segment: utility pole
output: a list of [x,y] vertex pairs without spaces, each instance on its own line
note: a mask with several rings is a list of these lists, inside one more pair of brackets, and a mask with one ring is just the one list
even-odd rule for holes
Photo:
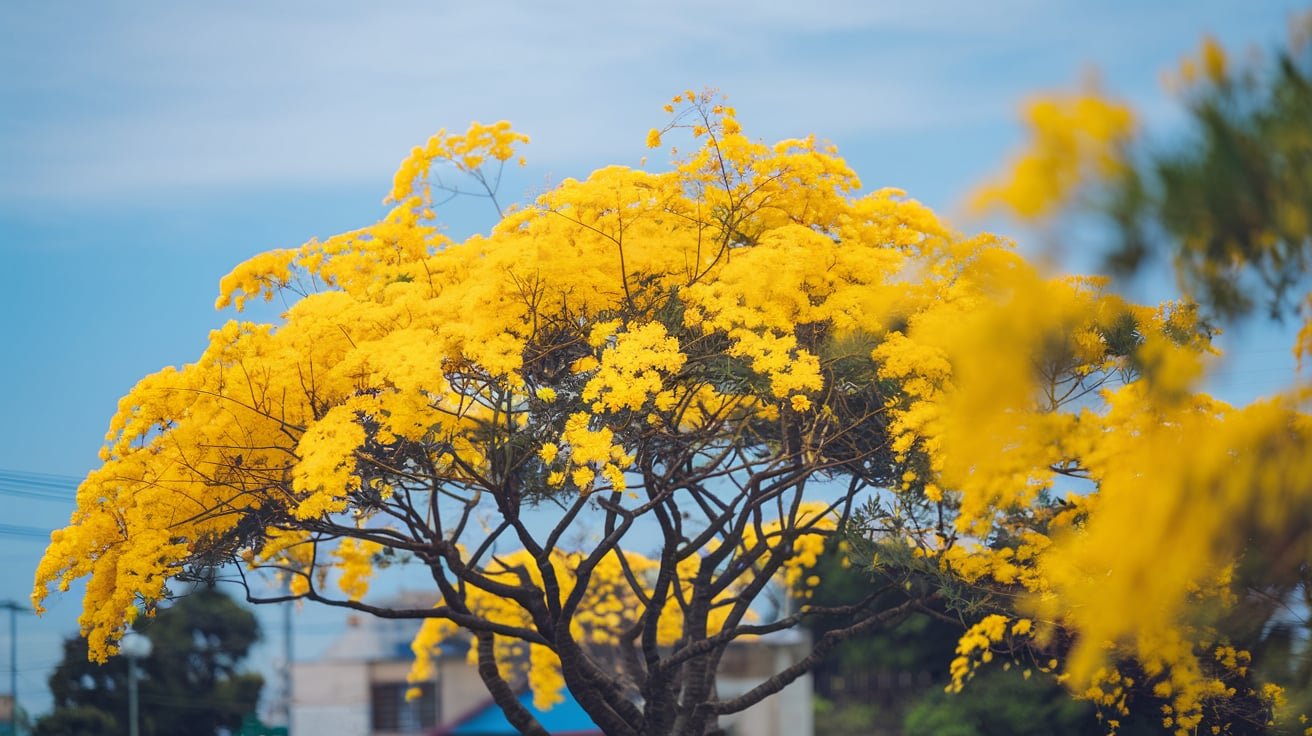
[[10,683],[11,705],[11,719],[12,735],[19,736],[19,702],[17,690],[17,639],[16,618],[18,611],[26,612],[31,610],[15,601],[0,602],[0,608],[9,610],[10,656]]
[[293,724],[293,634],[292,617],[294,602],[288,600],[284,605],[283,631],[284,641],[284,670],[283,675],[285,719],[285,725],[290,736]]

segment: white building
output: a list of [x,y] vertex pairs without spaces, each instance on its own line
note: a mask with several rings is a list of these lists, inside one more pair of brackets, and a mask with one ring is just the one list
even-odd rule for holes
[[[455,642],[437,661],[433,681],[421,684],[422,697],[406,702],[407,677],[413,657],[409,646],[419,627],[419,620],[352,617],[347,628],[321,658],[293,664],[292,736],[410,736],[428,733],[488,706],[492,702],[474,668],[466,662],[465,645]],[[810,652],[809,638],[802,632],[787,631],[734,644],[722,659],[717,687],[721,699],[741,695]],[[811,676],[806,674],[773,696],[740,713],[722,718],[721,724],[734,736],[810,736],[814,733]],[[419,606],[432,604],[408,599],[400,605]]]

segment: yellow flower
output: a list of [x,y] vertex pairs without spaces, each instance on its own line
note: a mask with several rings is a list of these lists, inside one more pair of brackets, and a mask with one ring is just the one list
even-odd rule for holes
[[551,442],[543,444],[538,453],[544,463],[551,464],[556,458],[559,452],[559,446],[555,443],[549,443]]
[[576,487],[581,491],[586,491],[590,489],[595,477],[595,473],[590,467],[584,466],[574,470],[572,474],[572,479]]
[[661,132],[655,128],[649,130],[646,139],[646,146],[649,148],[658,148],[661,144]]

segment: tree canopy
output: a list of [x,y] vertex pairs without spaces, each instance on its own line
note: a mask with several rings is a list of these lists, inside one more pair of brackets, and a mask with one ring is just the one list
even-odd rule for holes
[[[807,137],[767,145],[745,135],[734,110],[709,93],[686,92],[667,105],[670,123],[646,136],[651,149],[679,136],[693,145],[662,172],[614,165],[557,185],[526,206],[508,209],[490,232],[455,243],[437,225],[433,192],[451,188],[442,172],[469,175],[495,199],[497,178],[527,138],[503,122],[435,136],[401,163],[385,218],[365,228],[252,258],[222,280],[218,307],[280,295],[291,302],[279,326],[229,321],[197,362],[145,377],[118,405],[99,467],[84,481],[70,526],[55,533],[37,576],[34,600],[88,577],[82,622],[92,657],[104,659],[125,627],[167,593],[168,583],[227,562],[243,580],[266,571],[286,582],[286,596],[249,593],[254,600],[304,599],[394,617],[421,618],[415,677],[422,677],[437,646],[460,629],[472,633],[471,657],[493,697],[521,731],[543,733],[513,691],[523,673],[544,706],[566,686],[607,734],[699,734],[793,682],[846,639],[924,610],[950,610],[966,628],[949,668],[956,690],[996,657],[1064,682],[1100,707],[1112,728],[1140,697],[1180,731],[1270,720],[1280,693],[1265,686],[1208,611],[1231,605],[1233,565],[1254,531],[1279,527],[1312,486],[1308,421],[1285,399],[1234,410],[1194,390],[1208,353],[1210,332],[1190,303],[1137,306],[1114,295],[1100,277],[1048,277],[996,235],[961,235],[897,189],[867,192],[836,150]],[[808,656],[743,694],[722,698],[714,687],[719,661],[730,643],[840,614]],[[825,539],[841,531],[869,543],[870,591],[854,603],[805,602],[767,617],[763,599],[804,598]],[[416,564],[441,597],[433,608],[382,609],[364,600],[373,570],[394,563]],[[1075,119],[1095,122],[1092,142],[1117,140],[1124,123],[1114,106],[1077,102]],[[1102,148],[1079,143],[1057,152],[1103,163]]]
[[[244,717],[255,712],[263,682],[261,675],[239,670],[260,633],[255,616],[219,591],[207,587],[180,597],[152,618],[139,620],[135,629],[152,642],[152,653],[140,663],[141,733],[146,736],[176,734],[213,734],[236,731]],[[38,736],[119,736],[127,733],[128,687],[128,663],[120,656],[101,664],[89,661],[87,640],[79,635],[65,640],[64,657],[49,679],[55,709],[37,721],[34,731]]]

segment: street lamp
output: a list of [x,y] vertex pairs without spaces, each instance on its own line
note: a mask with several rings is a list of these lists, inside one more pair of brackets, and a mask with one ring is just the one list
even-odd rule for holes
[[152,643],[148,637],[134,631],[129,631],[122,638],[119,644],[120,653],[128,659],[129,667],[129,736],[139,736],[138,682],[139,678],[138,661],[150,656],[152,649]]

